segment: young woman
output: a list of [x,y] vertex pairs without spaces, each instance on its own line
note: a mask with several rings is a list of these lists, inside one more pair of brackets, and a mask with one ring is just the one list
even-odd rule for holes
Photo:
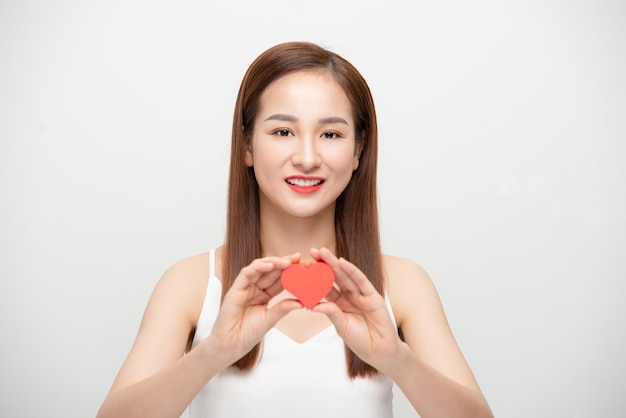
[[[99,412],[99,417],[179,417],[189,405],[190,417],[225,418],[264,416],[281,417],[392,417],[392,382],[399,386],[421,417],[491,417],[490,409],[451,332],[434,285],[424,271],[411,261],[381,254],[376,200],[377,128],[374,104],[366,82],[352,65],[338,55],[310,43],[284,43],[267,50],[252,63],[241,84],[234,115],[231,153],[226,240],[221,248],[180,261],[165,272],[150,298],[135,342]],[[321,302],[309,309],[281,287],[281,272],[294,263],[310,264],[324,261],[335,273],[335,286]]]

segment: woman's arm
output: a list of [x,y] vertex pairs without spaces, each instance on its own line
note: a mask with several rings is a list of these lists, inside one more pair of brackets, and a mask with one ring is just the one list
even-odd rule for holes
[[414,263],[408,260],[386,256],[385,263],[388,280],[388,293],[398,325],[402,331],[406,344],[401,344],[398,354],[392,357],[384,372],[396,383],[423,418],[434,417],[493,417],[492,413],[450,329],[438,294],[432,281],[425,271]]
[[241,271],[223,300],[211,334],[185,355],[185,351],[191,333],[198,319],[204,298],[209,263],[192,257],[177,264],[167,271],[156,286],[148,304],[135,342],[98,414],[98,418],[111,417],[179,417],[203,386],[214,376],[248,352],[278,320],[291,310],[301,308],[301,304],[292,300],[281,302],[267,310],[267,302],[281,290],[279,273],[293,261],[289,258],[271,257],[255,260]]
[[334,269],[339,290],[332,290],[327,297],[328,302],[317,305],[313,310],[327,315],[350,349],[363,360],[391,378],[402,391],[422,418],[439,417],[492,417],[492,413],[455,341],[447,322],[438,296],[431,280],[419,266],[407,260],[385,257],[385,273],[387,277],[389,296],[398,325],[402,330],[405,341],[401,341],[392,322],[383,299],[360,270],[346,260],[338,259],[327,249],[312,251],[314,257],[322,259]]
[[204,297],[208,275],[208,255],[199,255],[178,262],[166,271],[156,286],[147,305],[136,339],[109,392],[98,413],[98,417],[119,417],[148,416],[179,417],[201,387],[222,367],[219,357],[211,355],[211,347],[201,344],[198,349],[184,355],[191,333],[199,316]]

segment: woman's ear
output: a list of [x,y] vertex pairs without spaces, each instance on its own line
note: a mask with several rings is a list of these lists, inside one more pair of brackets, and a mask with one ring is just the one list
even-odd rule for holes
[[353,171],[355,171],[358,169],[359,165],[362,148],[360,144],[361,143],[357,143],[355,149],[355,153],[353,159]]
[[252,146],[252,140],[251,135],[247,134],[244,126],[241,126],[244,137],[245,143],[245,149],[244,161],[247,167],[253,167],[254,163],[253,161]]
[[245,151],[245,155],[244,160],[247,167],[253,167],[254,163],[253,162],[253,158],[252,151],[249,149]]

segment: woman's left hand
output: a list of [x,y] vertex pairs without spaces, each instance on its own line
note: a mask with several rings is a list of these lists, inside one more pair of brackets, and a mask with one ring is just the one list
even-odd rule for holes
[[391,366],[395,357],[400,351],[403,344],[391,319],[384,299],[377,291],[362,271],[354,265],[343,258],[337,259],[333,253],[325,248],[311,250],[312,257],[328,264],[335,271],[335,283],[338,288],[333,288],[326,298],[327,302],[323,302],[310,309],[314,312],[323,313],[327,315],[348,347],[360,358],[383,373],[386,366]]

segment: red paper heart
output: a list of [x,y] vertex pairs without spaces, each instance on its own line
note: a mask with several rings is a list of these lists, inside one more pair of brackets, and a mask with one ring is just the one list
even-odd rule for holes
[[334,272],[330,266],[323,262],[318,262],[308,266],[303,264],[292,264],[281,272],[281,282],[284,288],[292,294],[307,308],[312,308],[323,298],[328,295],[333,285],[335,278]]

